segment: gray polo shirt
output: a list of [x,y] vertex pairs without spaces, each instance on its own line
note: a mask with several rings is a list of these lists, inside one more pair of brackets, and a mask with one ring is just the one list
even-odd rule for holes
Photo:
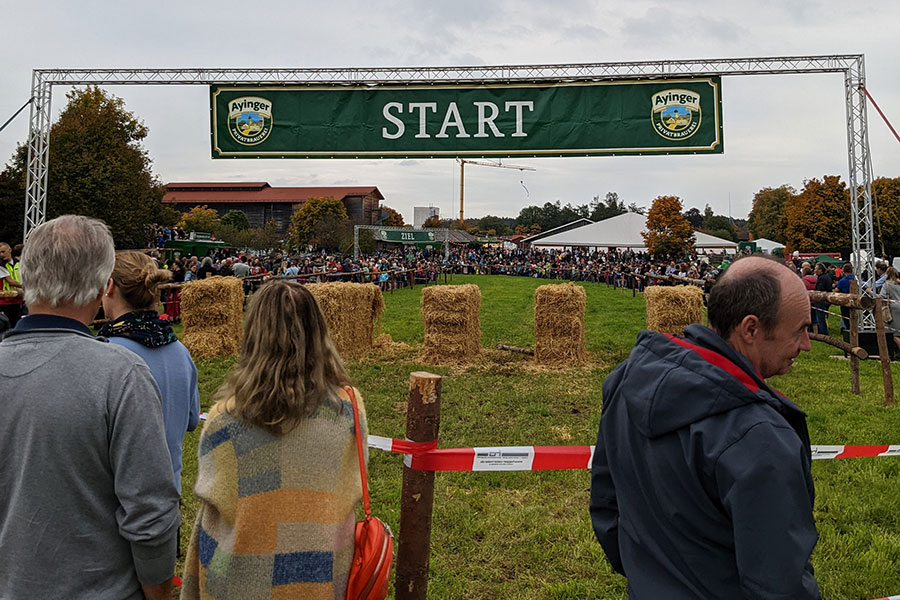
[[0,342],[0,554],[0,597],[7,599],[29,598],[142,599],[141,584],[156,585],[173,576],[179,519],[178,500],[165,440],[159,392],[146,364],[135,354],[97,338],[77,321],[46,315],[28,316]]

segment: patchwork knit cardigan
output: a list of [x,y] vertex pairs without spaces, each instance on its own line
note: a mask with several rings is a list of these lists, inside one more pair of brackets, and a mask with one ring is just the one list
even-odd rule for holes
[[[201,502],[186,559],[181,599],[268,599],[343,600],[354,547],[355,504],[361,499],[361,485],[351,403],[344,390],[339,390],[341,413],[326,405],[287,434],[278,436],[233,417],[219,405],[213,407],[199,442],[198,479],[194,490]],[[365,448],[367,431],[363,402],[357,392]]]

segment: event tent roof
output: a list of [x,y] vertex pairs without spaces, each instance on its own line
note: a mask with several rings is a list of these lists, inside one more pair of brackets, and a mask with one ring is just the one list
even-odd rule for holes
[[[544,238],[531,243],[535,246],[550,246],[557,247],[572,246],[595,247],[610,247],[640,249],[646,248],[641,232],[645,230],[646,216],[635,213],[629,212],[581,227]],[[737,243],[699,232],[695,232],[695,248],[702,249],[737,249]]]
[[773,240],[771,240],[764,238],[760,238],[752,241],[756,243],[758,250],[766,252],[770,252],[775,249],[780,248],[785,248],[785,245]]

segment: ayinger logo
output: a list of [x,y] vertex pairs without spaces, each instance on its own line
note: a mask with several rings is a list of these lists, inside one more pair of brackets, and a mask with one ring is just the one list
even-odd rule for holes
[[653,94],[651,99],[652,105],[652,118],[653,126],[657,133],[666,139],[675,140],[682,140],[691,137],[699,128],[701,122],[700,95],[693,91],[681,89],[670,89]]
[[272,104],[269,100],[259,97],[241,97],[229,101],[228,126],[231,136],[239,143],[243,145],[255,145],[264,141],[272,131]]

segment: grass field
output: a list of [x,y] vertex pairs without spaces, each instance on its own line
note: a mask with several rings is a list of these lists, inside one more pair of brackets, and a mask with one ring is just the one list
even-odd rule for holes
[[[382,331],[412,347],[347,365],[366,401],[371,434],[403,438],[409,373],[423,369],[443,376],[440,447],[461,447],[503,445],[589,445],[595,442],[601,407],[601,383],[610,370],[628,354],[644,321],[644,299],[596,284],[584,284],[587,294],[587,344],[596,364],[590,368],[562,371],[533,369],[527,356],[491,350],[498,343],[533,347],[533,291],[548,281],[524,278],[454,276],[453,284],[476,283],[482,290],[481,324],[486,355],[483,364],[468,368],[429,367],[416,363],[416,349],[422,345],[421,287],[386,294]],[[429,597],[437,599],[626,599],[625,579],[612,573],[591,530],[588,512],[589,474],[588,470],[499,473],[438,473],[436,477]],[[856,458],[812,463],[817,495],[815,516],[821,537],[812,560],[825,600],[872,599],[900,593],[900,458]],[[815,342],[812,351],[797,358],[793,372],[771,382],[808,412],[812,444],[900,444],[900,409],[883,407],[880,366],[872,360],[861,364],[862,396],[850,395],[849,363],[830,356],[838,351]],[[373,510],[398,534],[402,457],[373,451],[369,462]],[[186,545],[197,503],[191,490],[196,474],[197,430],[185,440],[182,540]],[[231,366],[233,359],[198,362],[203,409]]]

